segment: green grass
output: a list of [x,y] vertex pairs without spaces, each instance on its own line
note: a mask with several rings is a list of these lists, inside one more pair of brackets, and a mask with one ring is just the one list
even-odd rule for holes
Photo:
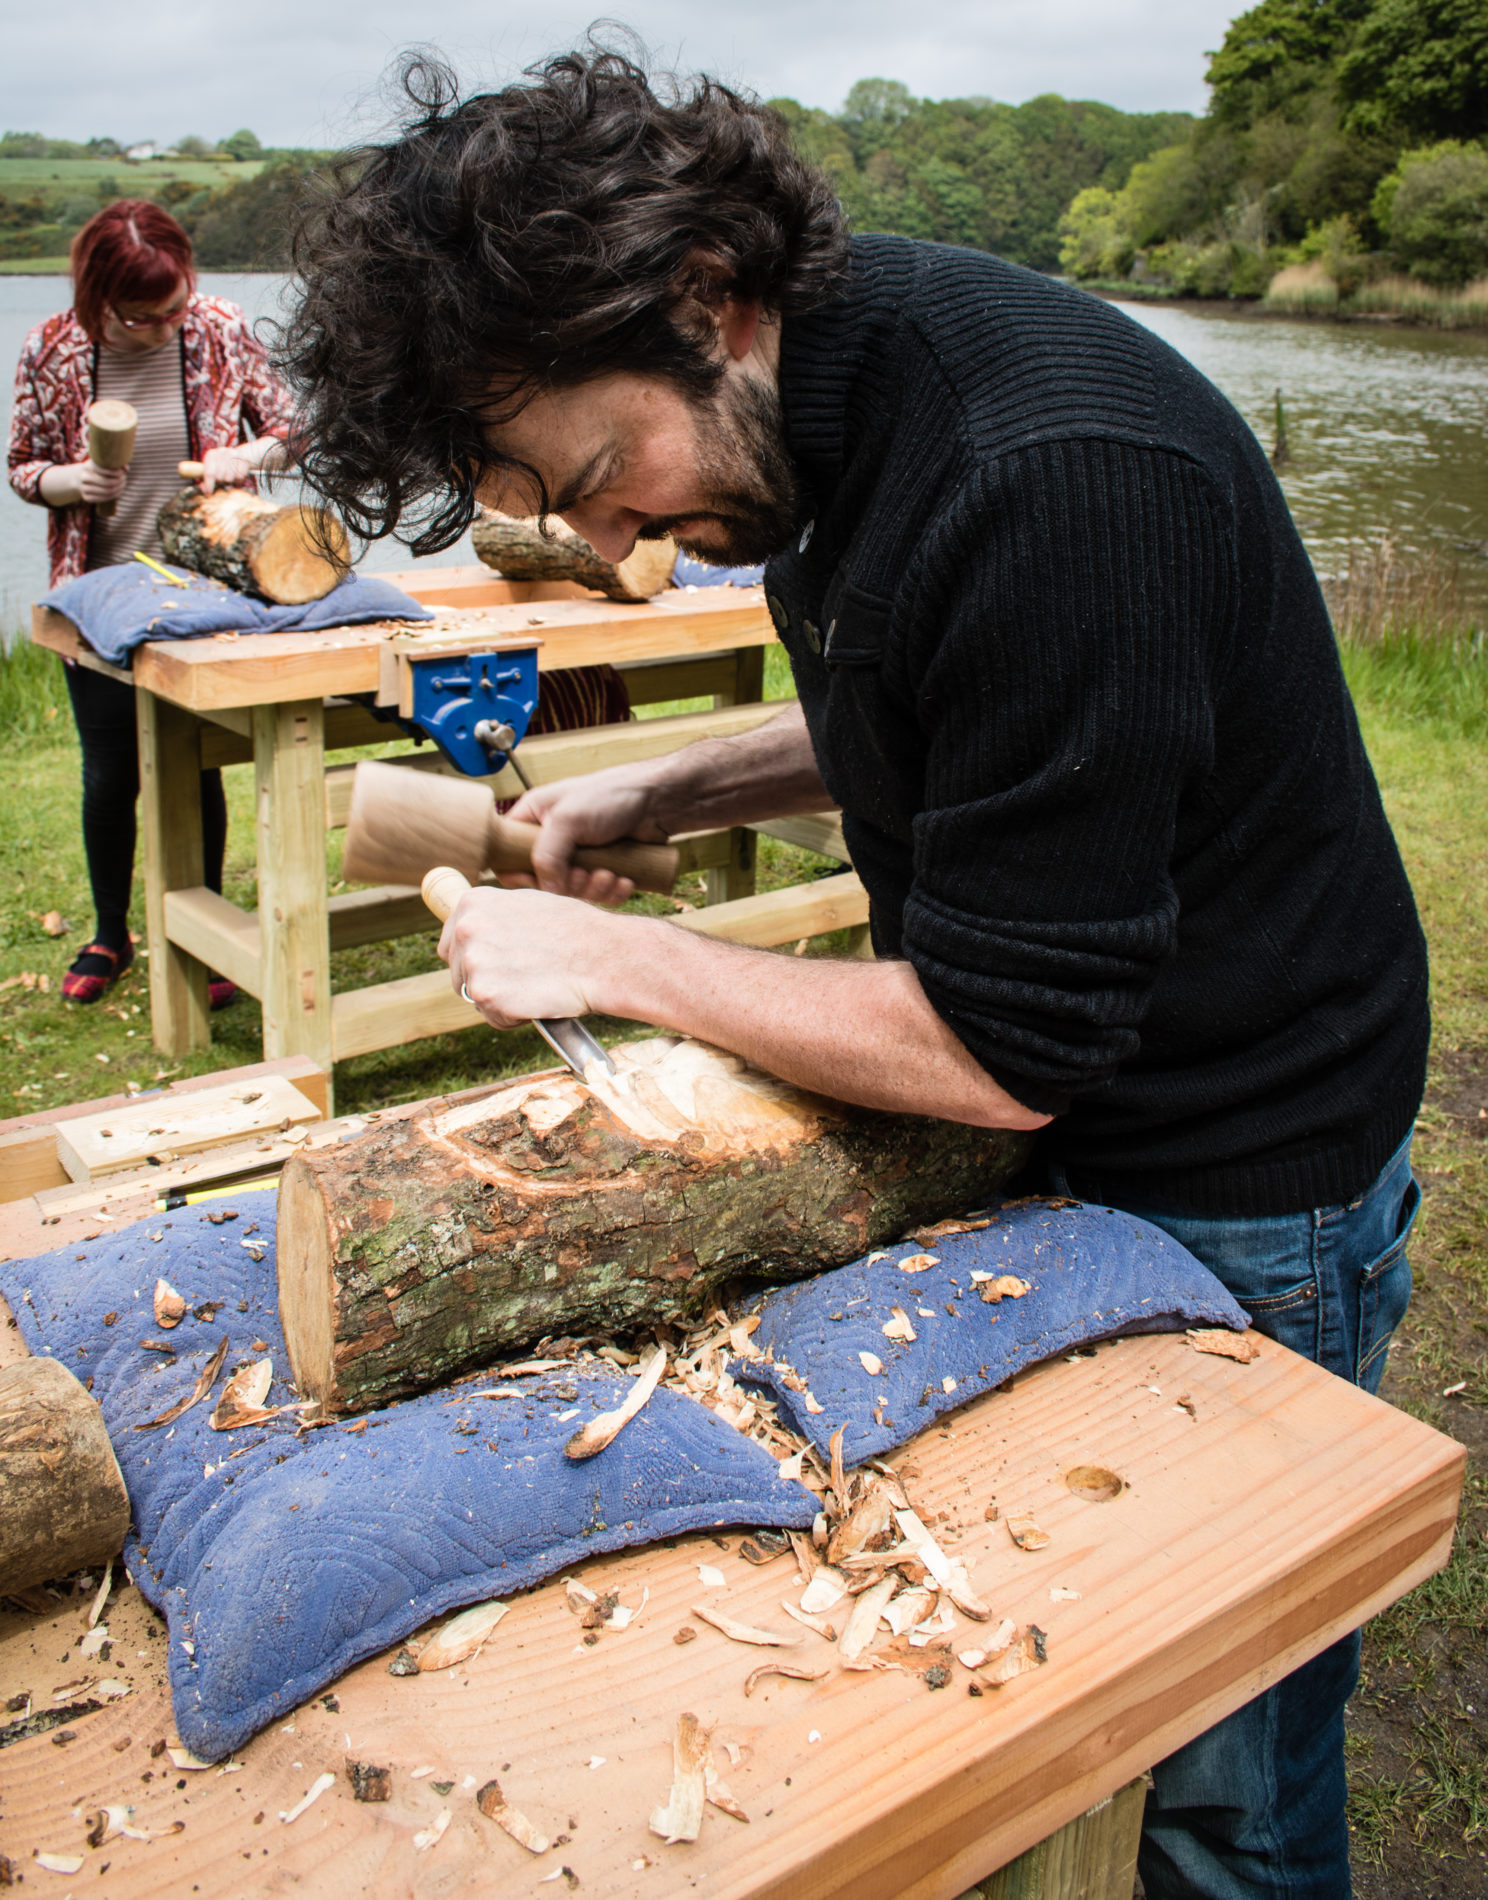
[[69,275],[70,261],[66,255],[54,257],[20,259],[16,258],[0,259],[0,274],[36,276]]

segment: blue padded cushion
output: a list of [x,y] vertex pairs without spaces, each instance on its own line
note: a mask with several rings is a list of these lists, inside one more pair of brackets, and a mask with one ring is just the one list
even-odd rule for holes
[[48,593],[40,604],[55,608],[71,620],[98,655],[115,664],[129,664],[133,649],[146,641],[193,638],[233,631],[255,633],[308,632],[387,619],[424,621],[435,615],[387,580],[351,574],[321,599],[300,605],[274,605],[227,588],[221,583],[176,566],[168,570],[186,585],[176,586],[142,563],[123,562],[81,575]]
[[[0,1284],[32,1353],[54,1356],[87,1381],[103,1410],[134,1509],[125,1562],[143,1595],[169,1621],[169,1675],[180,1739],[202,1759],[218,1760],[361,1660],[403,1639],[428,1619],[466,1604],[525,1588],[594,1554],[720,1524],[810,1526],[819,1505],[809,1489],[780,1479],[775,1460],[699,1404],[660,1389],[609,1449],[577,1465],[560,1448],[590,1414],[620,1403],[630,1381],[577,1368],[537,1378],[475,1380],[296,1438],[296,1416],[225,1434],[209,1429],[211,1407],[235,1365],[271,1353],[277,1373],[288,1365],[277,1313],[271,1189],[153,1218],[110,1236],[0,1268]],[[232,1343],[214,1394],[168,1427],[135,1431],[186,1394],[225,1333]],[[153,1323],[152,1290],[162,1273],[192,1305],[222,1303],[210,1320],[189,1315],[165,1336]],[[142,1337],[167,1338],[180,1354],[173,1364],[139,1346]],[[515,1384],[521,1398],[474,1399],[477,1389]],[[276,1377],[269,1403],[293,1401],[292,1387]],[[240,1218],[216,1227],[205,1214],[229,1206]],[[267,1251],[258,1263],[241,1244],[245,1237]]]
[[[902,1443],[944,1413],[997,1386],[1013,1373],[1046,1357],[1119,1334],[1166,1332],[1204,1324],[1244,1329],[1248,1318],[1219,1280],[1164,1231],[1125,1212],[1081,1203],[1033,1200],[1009,1203],[986,1228],[925,1243],[908,1242],[767,1296],[753,1343],[777,1362],[734,1360],[732,1376],[779,1399],[781,1416],[825,1451],[839,1426],[844,1427],[843,1454],[850,1465]],[[1031,1285],[1025,1296],[984,1303],[971,1273],[1013,1274]],[[881,1331],[898,1305],[917,1334],[912,1344],[891,1339]],[[793,1368],[823,1410],[813,1414],[781,1368]],[[929,1253],[939,1264],[913,1274],[901,1271],[899,1261]],[[857,1356],[865,1350],[882,1362],[882,1374],[870,1376]]]

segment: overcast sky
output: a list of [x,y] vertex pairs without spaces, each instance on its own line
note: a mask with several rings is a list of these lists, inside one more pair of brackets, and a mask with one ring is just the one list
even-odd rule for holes
[[[558,0],[534,0],[506,9],[484,0],[446,0],[438,7],[402,0],[257,0],[251,5],[183,5],[181,0],[131,0],[129,7],[87,0],[56,8],[32,0],[9,17],[0,87],[0,126],[68,138],[173,139],[189,132],[216,139],[246,124],[270,145],[337,145],[384,122],[378,78],[399,48],[426,40],[450,56],[469,85],[499,82],[539,56],[572,45],[596,15]],[[749,0],[731,7],[702,7],[679,0],[635,0],[614,10],[664,62],[835,111],[856,78],[899,77],[923,97],[985,95],[1015,103],[1045,92],[1103,100],[1129,110],[1204,109],[1204,54],[1218,45],[1238,0],[926,0]]]

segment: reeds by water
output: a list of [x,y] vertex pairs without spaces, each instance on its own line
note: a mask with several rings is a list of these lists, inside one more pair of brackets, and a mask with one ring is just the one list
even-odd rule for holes
[[1285,267],[1273,277],[1262,301],[1267,310],[1298,316],[1394,318],[1419,325],[1455,330],[1488,328],[1488,277],[1481,278],[1456,291],[1441,291],[1401,274],[1380,277],[1344,295],[1319,262]]
[[1403,551],[1390,535],[1350,549],[1341,570],[1322,579],[1350,687],[1356,699],[1416,722],[1442,725],[1472,737],[1488,737],[1488,632],[1483,611],[1465,600],[1458,566],[1437,550]]

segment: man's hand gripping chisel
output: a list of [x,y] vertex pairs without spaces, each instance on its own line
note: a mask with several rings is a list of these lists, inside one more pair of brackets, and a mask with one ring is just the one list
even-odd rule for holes
[[[534,1019],[534,1026],[565,1064],[583,1081],[588,1066],[598,1063],[608,1075],[615,1075],[614,1065],[604,1049],[578,1018]],[[460,871],[450,867],[437,867],[429,871],[422,880],[421,891],[425,903],[441,922],[446,921],[464,894],[473,887]]]

